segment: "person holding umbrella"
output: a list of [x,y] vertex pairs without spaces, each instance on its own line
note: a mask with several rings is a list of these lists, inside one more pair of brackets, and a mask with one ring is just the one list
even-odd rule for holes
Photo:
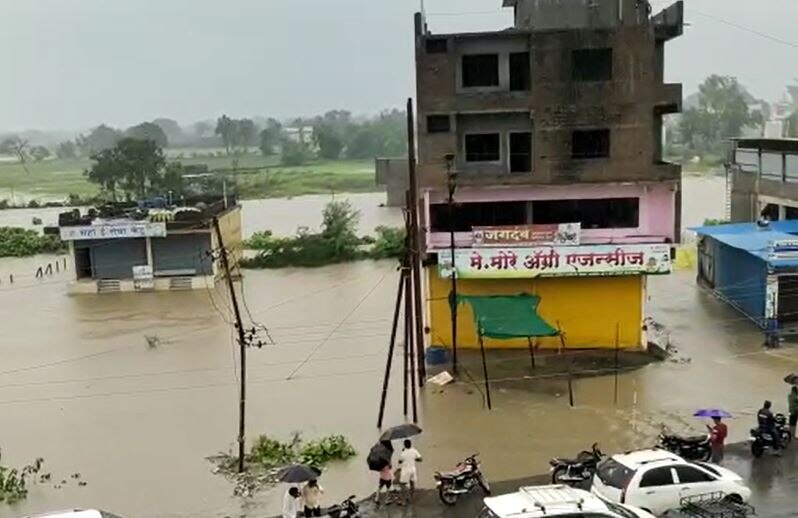
[[300,490],[295,486],[291,486],[285,495],[283,501],[281,518],[296,518],[299,516],[301,509],[300,502]]
[[706,425],[710,435],[711,458],[711,462],[718,464],[722,462],[725,452],[725,440],[728,435],[728,427],[722,422],[722,418],[731,417],[731,414],[721,409],[713,408],[711,409],[705,409],[697,410],[694,414],[695,417],[708,417],[712,419],[714,425]]
[[313,467],[301,464],[295,464],[286,466],[278,471],[277,476],[277,480],[287,483],[292,484],[285,495],[283,501],[282,518],[297,518],[301,510],[301,493],[296,484],[316,479],[321,473],[321,471]]
[[796,428],[796,424],[798,424],[798,387],[793,385],[789,394],[788,395],[789,421],[789,428],[792,438],[796,437],[795,436]]

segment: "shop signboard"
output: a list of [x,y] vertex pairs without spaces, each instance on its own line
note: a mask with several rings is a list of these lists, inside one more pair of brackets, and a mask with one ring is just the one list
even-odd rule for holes
[[[584,245],[576,247],[561,246],[482,248],[456,249],[455,254],[455,266],[457,279],[490,279],[513,278],[603,276],[666,274],[671,272],[672,267],[670,246],[666,244],[620,244],[616,245]],[[440,277],[450,278],[452,267],[451,254],[447,251],[440,251],[438,258]]]
[[579,245],[580,241],[581,223],[565,223],[563,224],[507,226],[496,226],[474,227],[472,233],[474,247],[491,247],[535,245],[548,245],[571,246]]
[[148,265],[139,265],[132,268],[134,283],[134,288],[137,290],[145,290],[154,289],[154,275],[152,266]]
[[166,237],[167,233],[166,224],[162,222],[125,222],[123,223],[109,223],[81,226],[66,226],[60,227],[60,236],[63,241],[71,241],[105,239],[139,238],[150,237]]

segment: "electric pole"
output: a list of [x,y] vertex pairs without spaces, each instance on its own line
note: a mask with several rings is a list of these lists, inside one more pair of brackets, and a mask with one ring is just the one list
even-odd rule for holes
[[246,349],[248,341],[245,334],[232,277],[228,258],[219,224],[218,218],[214,217],[213,222],[214,229],[217,237],[221,262],[224,269],[235,317],[235,325],[238,335],[238,339],[240,351],[240,379],[239,412],[238,451],[238,473],[244,472],[245,438],[245,412],[246,390]]

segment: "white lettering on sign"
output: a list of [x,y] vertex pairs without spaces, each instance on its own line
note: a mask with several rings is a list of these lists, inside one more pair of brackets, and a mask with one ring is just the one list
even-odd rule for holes
[[97,239],[115,239],[132,238],[155,237],[164,237],[167,235],[166,224],[162,222],[136,222],[132,223],[103,224],[71,227],[71,226],[60,227],[60,236],[63,241],[73,241]]

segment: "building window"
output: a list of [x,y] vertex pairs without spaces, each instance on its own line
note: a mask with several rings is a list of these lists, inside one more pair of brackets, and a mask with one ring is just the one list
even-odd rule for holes
[[473,134],[465,136],[465,153],[467,162],[497,162],[501,160],[500,149],[500,133],[489,133],[487,134]]
[[579,159],[604,158],[610,155],[610,129],[601,129],[599,130],[577,130],[572,133],[572,158]]
[[639,227],[639,198],[608,198],[606,199],[579,199],[547,200],[533,201],[532,206],[532,221],[536,224],[552,224],[580,222],[583,229],[634,228]]
[[581,49],[572,51],[572,78],[577,81],[608,81],[612,79],[612,68],[613,54],[611,48],[601,48],[597,49]]
[[499,86],[499,60],[497,54],[475,54],[462,56],[462,85],[464,88],[477,87],[490,87]]
[[510,91],[528,91],[531,87],[530,64],[530,52],[523,52],[521,53],[511,53],[509,57],[510,69]]
[[510,173],[516,173],[531,172],[532,168],[532,132],[523,132],[521,133],[511,133],[509,138],[510,152]]
[[447,39],[443,38],[431,38],[426,40],[425,45],[426,52],[429,54],[439,54],[448,52],[448,43]]
[[[484,226],[499,226],[522,225],[528,222],[528,202],[522,201],[508,201],[504,202],[458,203],[453,204],[454,228],[455,232],[470,232],[473,227]],[[450,231],[449,207],[446,203],[430,205],[430,227],[432,232],[446,232]]]
[[427,118],[427,133],[446,133],[450,132],[450,119],[449,115],[428,115]]

